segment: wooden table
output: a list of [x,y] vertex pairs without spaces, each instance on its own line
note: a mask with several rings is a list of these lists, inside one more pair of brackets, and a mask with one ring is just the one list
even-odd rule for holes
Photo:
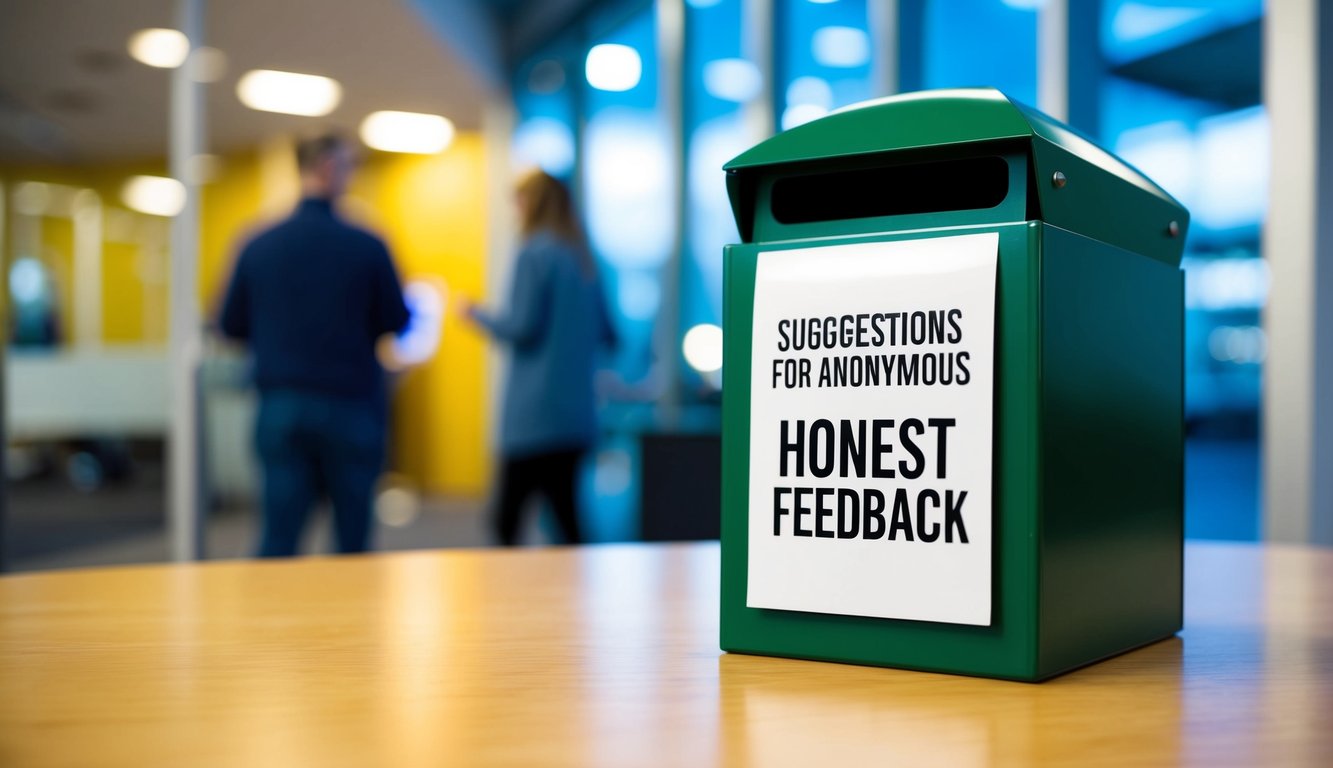
[[743,765],[830,768],[873,765],[1333,765],[1333,550],[1270,546],[1190,545],[1187,556],[1187,628],[1182,636],[1039,685],[719,653],[717,646],[718,547],[636,545],[563,550],[422,552],[365,557],[124,568],[0,578],[0,766],[134,766]]

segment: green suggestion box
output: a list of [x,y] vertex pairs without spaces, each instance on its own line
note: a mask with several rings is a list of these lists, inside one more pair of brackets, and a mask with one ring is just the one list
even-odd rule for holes
[[[989,88],[904,94],[847,108],[778,134],[726,164],[728,190],[742,241],[725,249],[721,646],[726,651],[1038,681],[1170,636],[1182,627],[1183,473],[1183,274],[1179,268],[1189,213],[1148,178],[1069,128]],[[876,270],[897,258],[927,272],[958,250],[990,251],[990,282],[956,279],[959,289],[993,309],[993,316],[950,304],[947,273],[917,284]],[[828,359],[861,371],[855,385],[843,371],[823,387]],[[782,378],[802,353],[809,381]],[[767,266],[788,271],[771,294]],[[968,453],[988,458],[989,468],[967,470]],[[935,606],[956,606],[963,619],[943,618]],[[972,483],[971,497],[949,484]]]

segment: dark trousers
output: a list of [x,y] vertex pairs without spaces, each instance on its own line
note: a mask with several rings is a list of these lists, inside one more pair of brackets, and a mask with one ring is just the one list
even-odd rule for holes
[[539,493],[549,502],[566,544],[579,544],[583,542],[577,513],[576,498],[576,476],[582,450],[564,450],[504,460],[501,470],[499,495],[495,521],[498,538],[503,545],[511,546],[516,543],[524,504],[533,493]]
[[282,390],[262,392],[256,426],[256,442],[263,469],[262,523],[258,554],[262,557],[282,557],[296,555],[311,508],[323,496],[332,502],[336,550],[341,553],[365,552],[371,545],[373,493],[383,464],[385,420],[383,407],[375,400],[365,401],[313,393]]

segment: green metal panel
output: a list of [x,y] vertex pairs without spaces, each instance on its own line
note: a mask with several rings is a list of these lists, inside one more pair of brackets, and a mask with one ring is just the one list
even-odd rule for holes
[[[1038,390],[1039,224],[1019,223],[1009,225],[906,232],[889,236],[836,238],[769,245],[728,246],[725,256],[724,347],[722,590],[721,645],[724,650],[1031,680],[1037,678],[1037,540]],[[989,627],[970,626],[747,608],[746,603],[748,552],[748,502],[751,339],[756,263],[764,251],[784,248],[943,236],[996,230],[1000,236],[997,288],[997,335],[994,503],[995,516],[994,590],[995,622]]]
[[1031,136],[1032,129],[1027,120],[1002,93],[990,87],[902,94],[852,105],[821,118],[780,133],[741,154],[723,167],[728,171],[834,157],[844,157],[893,151]]
[[[965,157],[992,151],[994,144],[1020,141],[1021,151],[1031,156],[1033,209],[1022,217],[992,214],[983,221],[1038,219],[1070,231],[1083,234],[1176,266],[1180,261],[1189,221],[1187,210],[1146,176],[1070,128],[1010,99],[995,89],[977,88],[904,94],[854,105],[767,139],[726,164],[728,189],[743,241],[762,240],[759,231],[770,218],[759,194],[767,179],[850,165],[860,167],[894,158]],[[1053,182],[1057,170],[1068,182],[1058,188]],[[973,211],[973,221],[987,213]]]
[[1040,672],[1045,677],[1173,634],[1181,629],[1183,521],[1181,513],[1183,490],[1183,274],[1180,270],[1054,227],[1043,227],[1043,252],[1041,357],[1043,470],[1041,480]]
[[[849,108],[766,141],[728,164],[728,189],[745,245],[727,247],[724,264],[723,539],[721,645],[726,650],[1031,680],[1042,679],[1175,633],[1181,626],[1181,561],[1183,526],[1183,276],[1178,267],[1188,223],[1188,212],[1141,174],[1064,126],[987,89],[901,96]],[[998,232],[994,449],[994,624],[983,627],[746,608],[751,343],[756,263],[766,250],[923,238],[990,231]],[[772,215],[770,194],[776,181],[803,175],[987,155],[1001,155],[1009,167],[1009,194],[993,208],[785,224]]]
[[1072,128],[1057,121],[1044,114],[1018,102],[1010,102],[1014,109],[1020,113],[1030,126],[1032,135],[1043,143],[1059,149],[1064,153],[1081,157],[1108,176],[1124,182],[1165,201],[1176,202],[1166,192],[1140,172]]
[[[1189,222],[1189,214],[1181,205],[1164,194],[1153,194],[1120,181],[1105,164],[1092,161],[1098,156],[1087,152],[1075,153],[1047,141],[1033,140],[1032,153],[1036,189],[1040,200],[1039,218],[1063,229],[1097,239],[1129,251],[1142,254],[1172,266],[1179,266]],[[1057,189],[1051,181],[1058,170],[1067,180],[1065,186]],[[1173,236],[1169,227],[1174,220],[1177,227]]]

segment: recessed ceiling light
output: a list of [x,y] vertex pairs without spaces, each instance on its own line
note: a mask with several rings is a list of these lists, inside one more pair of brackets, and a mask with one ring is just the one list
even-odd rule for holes
[[710,373],[721,369],[723,364],[723,331],[719,326],[712,324],[700,324],[693,327],[685,334],[682,345],[684,357],[690,366],[701,373]]
[[812,37],[812,53],[817,64],[835,68],[850,68],[865,65],[870,59],[870,46],[868,34],[863,30],[855,27],[829,26],[815,30]]
[[822,106],[815,104],[791,104],[784,110],[780,122],[782,130],[787,130],[819,118],[827,114],[829,110]]
[[573,170],[575,157],[575,142],[573,132],[568,123],[552,118],[539,116],[530,118],[518,126],[513,135],[512,157],[516,162],[516,169],[529,165],[536,165],[554,176],[566,176]]
[[639,53],[635,48],[620,44],[600,44],[590,48],[585,61],[585,75],[588,83],[595,89],[613,92],[621,92],[631,90],[639,84],[642,72],[642,61]]
[[703,78],[705,90],[718,99],[740,103],[746,102],[758,95],[763,87],[763,77],[758,67],[748,60],[737,58],[711,60],[703,67]]
[[189,52],[189,41],[183,33],[177,30],[161,28],[150,28],[138,31],[129,38],[128,47],[130,55],[139,62],[157,68],[176,68],[185,62]]
[[452,141],[455,131],[453,124],[447,118],[438,115],[397,111],[378,111],[367,116],[361,125],[360,134],[367,146],[380,151],[422,154],[433,154],[443,151]]
[[125,183],[121,191],[121,197],[126,206],[141,213],[158,216],[171,217],[177,215],[183,209],[186,199],[186,190],[183,184],[174,178],[151,176],[133,176]]
[[237,85],[237,94],[242,103],[255,110],[306,116],[324,116],[333,111],[341,100],[341,87],[337,81],[324,76],[269,70],[252,70],[241,77]]
[[834,96],[830,83],[822,78],[810,76],[801,76],[790,82],[786,90],[786,100],[789,105],[796,104],[808,104],[818,106],[827,111],[833,107]]

